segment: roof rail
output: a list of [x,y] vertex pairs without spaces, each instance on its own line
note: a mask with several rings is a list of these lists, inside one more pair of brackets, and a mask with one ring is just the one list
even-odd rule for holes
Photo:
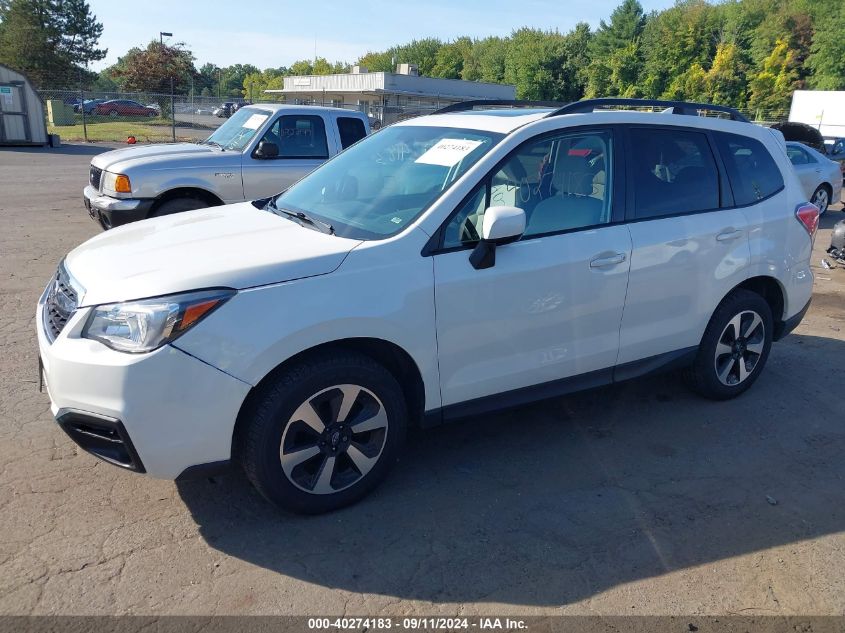
[[551,101],[510,100],[509,100],[470,100],[451,104],[441,108],[431,114],[444,114],[465,111],[469,111],[477,107],[504,106],[515,108],[526,107],[533,107],[560,108],[566,104],[561,102]]
[[690,115],[697,116],[702,111],[722,112],[729,115],[731,120],[749,123],[748,119],[735,109],[727,106],[679,101],[629,98],[604,98],[586,99],[568,104],[549,114],[545,118],[568,114],[592,112],[596,109],[611,106],[647,107],[662,107],[672,114]]

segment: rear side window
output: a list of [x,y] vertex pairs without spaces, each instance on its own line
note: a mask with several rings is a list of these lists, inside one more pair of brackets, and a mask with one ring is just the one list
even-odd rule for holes
[[705,134],[693,131],[646,128],[635,128],[630,131],[631,138],[635,194],[635,217],[639,219],[683,214],[719,208],[719,183],[718,172],[712,152]]
[[784,185],[781,173],[767,149],[759,141],[745,136],[723,133],[716,133],[718,147],[727,171],[736,205],[741,206],[752,204],[776,193],[782,189]]
[[347,148],[366,136],[366,132],[364,124],[361,119],[348,117],[338,117],[337,122],[340,135],[341,143],[343,149]]
[[791,145],[787,145],[787,154],[790,160],[793,165],[804,165],[818,162],[810,153],[796,146]]

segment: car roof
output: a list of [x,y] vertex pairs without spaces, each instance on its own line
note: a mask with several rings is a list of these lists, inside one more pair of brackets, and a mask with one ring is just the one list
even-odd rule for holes
[[242,109],[255,109],[268,110],[274,113],[285,110],[302,112],[315,111],[327,111],[343,113],[349,116],[360,116],[366,118],[365,114],[358,110],[353,110],[342,108],[312,105],[297,105],[270,103],[260,103],[260,102],[242,106]]
[[[562,128],[571,125],[606,124],[621,124],[628,123],[654,125],[666,125],[690,128],[720,130],[760,138],[765,137],[765,128],[745,121],[735,121],[719,117],[678,114],[666,111],[647,111],[611,109],[557,115],[554,119],[559,120]],[[396,123],[393,125],[446,127],[470,129],[508,134],[521,127],[536,124],[547,118],[550,113],[554,112],[554,108],[501,108],[484,110],[471,110],[428,115]]]

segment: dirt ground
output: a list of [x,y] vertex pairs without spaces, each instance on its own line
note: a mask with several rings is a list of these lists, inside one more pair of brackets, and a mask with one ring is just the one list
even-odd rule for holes
[[715,403],[691,395],[674,374],[648,378],[412,435],[404,458],[379,491],[356,506],[329,515],[304,518],[282,514],[265,503],[238,474],[182,484],[155,480],[118,470],[78,450],[52,421],[46,394],[38,393],[34,311],[38,297],[63,253],[100,231],[82,209],[81,196],[90,157],[104,147],[66,146],[57,150],[0,150],[0,614],[305,614],[390,615],[419,614],[845,614],[845,269],[823,270],[819,264],[834,222],[845,217],[839,204],[823,218],[814,256],[816,291],[810,312],[795,333],[774,347],[767,369],[751,391],[733,402]]

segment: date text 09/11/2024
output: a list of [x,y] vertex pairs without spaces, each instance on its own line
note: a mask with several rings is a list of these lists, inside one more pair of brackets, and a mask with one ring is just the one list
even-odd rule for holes
[[477,629],[482,630],[526,630],[527,626],[524,620],[518,619],[491,617],[480,617],[476,619],[443,617],[405,617],[401,621],[388,617],[346,617],[342,618],[308,618],[308,630],[354,629],[358,630],[363,629],[389,630],[394,628],[402,630],[444,630],[448,631]]

